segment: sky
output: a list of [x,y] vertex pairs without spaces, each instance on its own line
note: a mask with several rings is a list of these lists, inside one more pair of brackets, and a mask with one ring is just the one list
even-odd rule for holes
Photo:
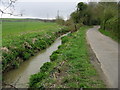
[[[86,2],[84,3],[93,2],[98,2],[98,0],[17,0],[17,2],[13,5],[15,6],[15,10],[13,11],[15,14],[19,14],[22,13],[23,15],[22,17],[18,16],[17,17],[15,16],[11,16],[7,14],[2,15],[2,18],[36,18],[47,19],[51,19],[56,18],[56,17],[59,13],[59,17],[60,16],[64,19],[68,19],[71,13],[76,10],[76,6],[78,2]],[[1,8],[4,9],[4,8],[1,4],[0,6],[0,10]],[[6,12],[10,12],[10,9],[7,9]],[[3,1],[8,1],[6,0],[5,0]]]
[[41,18],[45,18],[49,19],[50,18],[55,18],[59,13],[59,16],[61,16],[65,19],[69,17],[69,16],[76,8],[76,2],[20,2],[16,4],[16,10],[21,12],[22,14],[23,12],[23,16],[28,17],[34,17]]

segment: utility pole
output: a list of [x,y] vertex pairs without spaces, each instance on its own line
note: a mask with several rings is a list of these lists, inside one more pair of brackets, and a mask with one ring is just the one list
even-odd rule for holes
[[57,12],[57,17],[59,20],[59,9]]
[[47,20],[49,18],[49,14],[47,12]]

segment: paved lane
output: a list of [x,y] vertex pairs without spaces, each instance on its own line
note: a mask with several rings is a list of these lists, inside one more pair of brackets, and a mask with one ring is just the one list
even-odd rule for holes
[[118,88],[118,43],[114,41],[110,38],[102,34],[98,31],[99,27],[100,26],[94,26],[94,27],[88,30],[86,34],[87,34],[87,39],[90,44],[91,47],[96,55],[96,56],[101,64],[101,67],[106,76],[108,81],[110,84],[112,88]]

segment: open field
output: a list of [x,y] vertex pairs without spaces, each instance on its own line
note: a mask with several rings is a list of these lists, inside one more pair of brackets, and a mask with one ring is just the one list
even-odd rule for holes
[[0,49],[3,51],[2,59],[3,71],[11,68],[15,68],[19,66],[19,64],[25,60],[27,60],[37,52],[41,50],[46,48],[54,42],[54,40],[62,34],[68,32],[68,29],[64,26],[60,26],[55,23],[45,22],[36,21],[30,22],[20,22],[16,21],[14,22],[3,22],[3,26],[2,35],[3,39],[2,40],[2,46],[4,46]]
[[40,69],[40,72],[31,76],[29,86],[35,88],[104,88],[105,86],[102,80],[100,80],[100,78],[97,72],[94,67],[90,62],[90,59],[88,46],[86,40],[86,32],[88,28],[89,27],[81,27],[77,32],[71,33],[69,35],[62,38],[62,45],[60,45],[57,51],[53,52],[54,53],[50,56],[51,62],[48,62],[43,65]]
[[12,36],[22,34],[33,32],[38,32],[38,31],[42,32],[44,30],[45,33],[47,29],[47,31],[50,30],[54,30],[60,28],[60,26],[59,26],[55,23],[49,23],[51,22],[46,23],[38,21],[31,22],[27,21],[29,22],[24,21],[26,22],[3,22],[3,28],[2,32],[3,40],[5,37]]

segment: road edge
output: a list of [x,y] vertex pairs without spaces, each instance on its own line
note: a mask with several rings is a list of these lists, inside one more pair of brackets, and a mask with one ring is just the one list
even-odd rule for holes
[[101,80],[103,81],[106,86],[106,88],[112,88],[112,87],[108,79],[107,78],[107,77],[102,69],[101,64],[98,57],[97,56],[96,52],[95,52],[91,46],[91,45],[87,36],[87,33],[89,29],[88,29],[86,33],[86,39],[88,47],[90,57],[90,61],[91,63],[95,68],[99,75]]

